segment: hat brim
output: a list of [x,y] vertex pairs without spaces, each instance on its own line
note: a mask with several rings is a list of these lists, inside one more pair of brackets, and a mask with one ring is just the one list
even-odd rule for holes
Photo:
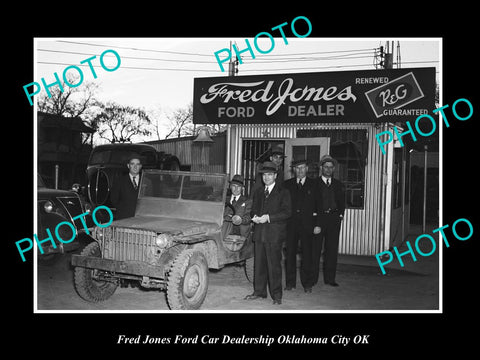
[[338,162],[334,159],[332,158],[328,158],[330,159],[325,159],[320,162],[319,165],[322,166],[326,163],[329,162],[333,163],[335,167],[336,165],[337,167]]
[[308,165],[308,162],[306,161],[302,161],[300,162],[293,163],[292,162],[291,167],[296,167],[300,165]]
[[274,169],[269,168],[267,169],[262,169],[258,171],[258,172],[262,174],[267,173],[278,173],[278,170],[274,170]]
[[237,185],[244,186],[244,183],[241,182],[236,180],[232,180],[231,179],[230,184],[235,184]]

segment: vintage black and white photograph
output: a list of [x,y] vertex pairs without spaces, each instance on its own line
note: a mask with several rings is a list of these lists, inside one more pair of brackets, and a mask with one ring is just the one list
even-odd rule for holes
[[336,313],[414,312],[437,313],[442,311],[442,255],[446,245],[472,237],[473,228],[467,217],[447,225],[442,222],[440,161],[443,149],[441,135],[448,125],[471,118],[474,105],[467,99],[449,99],[448,108],[442,101],[442,38],[432,37],[404,38],[322,38],[309,36],[314,25],[307,16],[297,16],[280,26],[259,28],[257,36],[226,38],[35,37],[34,42],[34,80],[25,84],[25,106],[33,107],[35,136],[35,235],[16,241],[19,261],[34,263],[34,309],[35,313],[80,312],[159,312]]

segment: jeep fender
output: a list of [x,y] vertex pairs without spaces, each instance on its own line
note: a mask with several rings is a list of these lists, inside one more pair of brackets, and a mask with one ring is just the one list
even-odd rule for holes
[[201,251],[204,255],[207,261],[208,267],[212,269],[219,269],[223,267],[225,263],[225,259],[222,252],[218,248],[217,243],[212,239],[208,239],[207,241],[200,242],[193,244],[191,248],[195,250]]

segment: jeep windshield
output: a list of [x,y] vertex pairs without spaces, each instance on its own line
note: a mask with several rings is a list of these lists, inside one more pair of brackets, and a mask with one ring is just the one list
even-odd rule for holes
[[147,170],[143,172],[143,177],[141,186],[140,197],[147,197],[203,201],[214,202],[223,202],[227,179],[226,175],[220,174],[209,174],[199,173]]

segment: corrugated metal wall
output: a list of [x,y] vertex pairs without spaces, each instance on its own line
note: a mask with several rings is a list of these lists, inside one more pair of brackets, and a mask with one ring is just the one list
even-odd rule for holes
[[388,248],[390,223],[385,219],[388,214],[386,196],[387,192],[388,164],[388,155],[383,155],[375,140],[375,135],[386,129],[372,124],[331,124],[267,125],[231,125],[231,146],[230,173],[241,173],[242,139],[279,139],[296,138],[296,131],[300,129],[341,129],[347,131],[351,129],[366,129],[369,143],[367,162],[365,172],[365,192],[364,209],[347,209],[345,215],[341,230],[339,249],[339,253],[355,255],[374,255]]
[[179,158],[181,165],[187,165],[191,166],[191,171],[199,171],[213,173],[224,173],[226,170],[226,133],[222,133],[212,136],[213,143],[192,142],[197,137],[193,136],[161,140],[147,143],[155,147],[159,151],[175,155]]

